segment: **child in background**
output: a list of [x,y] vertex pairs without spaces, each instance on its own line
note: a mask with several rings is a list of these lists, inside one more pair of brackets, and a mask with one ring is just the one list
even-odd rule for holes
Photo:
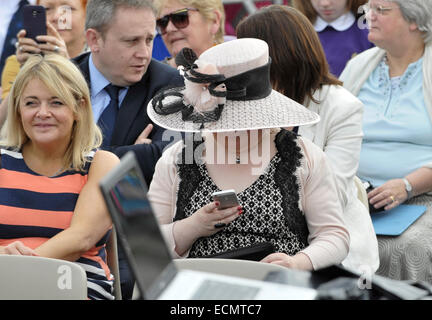
[[313,25],[318,34],[326,55],[327,60],[329,64],[331,73],[338,77],[343,70],[348,60],[357,54],[374,46],[367,40],[368,32],[366,23],[358,22],[357,17],[361,17],[364,13],[361,6],[365,4],[368,0],[293,0],[293,6],[307,16]]

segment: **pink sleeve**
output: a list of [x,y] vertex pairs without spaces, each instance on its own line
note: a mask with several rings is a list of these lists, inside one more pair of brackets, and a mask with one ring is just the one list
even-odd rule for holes
[[179,258],[175,251],[175,241],[173,235],[173,228],[175,224],[173,221],[175,215],[176,209],[178,181],[175,162],[177,152],[180,152],[182,147],[182,142],[180,141],[165,151],[157,163],[155,168],[155,172],[149,188],[148,197],[151,203],[154,212],[160,224],[163,235],[170,251],[174,258]]

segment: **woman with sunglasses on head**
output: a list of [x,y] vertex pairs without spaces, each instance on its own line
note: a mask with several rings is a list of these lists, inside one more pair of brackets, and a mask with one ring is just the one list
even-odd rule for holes
[[224,29],[225,17],[223,5],[221,0],[154,0],[154,5],[157,11],[157,29],[159,34],[161,34],[165,44],[172,57],[163,60],[174,67],[176,67],[175,58],[182,48],[189,47],[199,56],[203,52],[209,48],[224,41]]
[[307,16],[317,32],[324,49],[330,68],[330,72],[334,75],[338,77],[344,68],[347,62],[353,56],[374,46],[368,41],[367,36],[368,32],[367,27],[363,20],[357,20],[360,14],[365,13],[361,6],[365,4],[368,0],[293,0],[293,6]]
[[432,277],[431,255],[432,251],[432,160],[432,0],[371,0],[367,8],[367,17],[370,27],[369,38],[377,47],[363,52],[350,61],[341,76],[344,86],[360,99],[364,105],[363,129],[364,135],[360,157],[358,175],[361,179],[369,181],[375,189],[368,193],[369,202],[375,209],[388,210],[398,207],[401,203],[423,205],[428,209],[418,220],[399,236],[395,237],[379,236],[380,264],[378,274],[401,280],[420,280],[431,281]]

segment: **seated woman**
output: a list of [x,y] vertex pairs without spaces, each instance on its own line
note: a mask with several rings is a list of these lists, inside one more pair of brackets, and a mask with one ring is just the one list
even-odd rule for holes
[[153,3],[157,11],[157,31],[161,35],[166,46],[171,55],[171,57],[164,60],[173,67],[177,67],[175,59],[180,50],[186,47],[192,49],[198,56],[207,49],[217,44],[224,42],[224,29],[225,17],[224,8],[221,0],[154,0]]
[[[261,261],[304,270],[318,269],[341,262],[347,256],[349,245],[349,234],[343,222],[343,214],[333,173],[323,152],[311,142],[291,132],[278,128],[317,123],[319,116],[271,88],[269,73],[270,66],[268,46],[264,41],[257,39],[236,39],[206,50],[196,61],[193,57],[185,68],[185,88],[171,89],[156,95],[147,109],[150,118],[157,124],[170,130],[199,133],[191,137],[187,133],[184,142],[180,141],[166,150],[157,164],[152,182],[149,189],[149,197],[173,254],[177,257],[201,257],[265,243],[273,247],[272,253],[265,255]],[[241,205],[219,210],[220,203],[212,200],[212,192],[234,188]],[[189,50],[185,56],[192,56]]]
[[432,277],[432,266],[430,257],[432,253],[432,197],[428,192],[432,191],[432,27],[432,0],[409,0],[385,1],[371,0],[367,15],[370,26],[369,38],[377,47],[364,52],[350,61],[341,76],[345,86],[364,103],[363,131],[364,135],[359,162],[358,177],[369,182],[376,188],[368,193],[369,202],[377,209],[389,210],[403,203],[426,205],[428,209],[425,214],[400,236],[396,237],[379,236],[380,266],[378,274],[401,280],[409,279],[431,281]]
[[34,42],[34,40],[26,37],[26,30],[21,30],[17,35],[18,40],[16,44],[17,49],[16,54],[7,58],[4,70],[2,75],[1,86],[3,88],[2,97],[3,102],[0,108],[0,128],[3,123],[6,116],[7,102],[7,98],[15,78],[20,68],[32,54],[49,53],[58,53],[68,58],[72,58],[87,50],[85,35],[85,20],[87,0],[37,0],[36,4],[43,6],[46,10],[47,24],[47,35],[38,37],[41,43]]
[[339,192],[339,197],[343,205],[345,222],[350,234],[350,250],[347,258],[343,261],[343,265],[360,270],[368,266],[368,271],[375,272],[379,265],[377,240],[368,210],[357,197],[357,189],[354,180],[358,166],[362,137],[361,121],[363,112],[363,104],[349,92],[341,86],[341,82],[329,73],[328,67],[324,53],[319,40],[312,26],[305,16],[295,9],[284,6],[273,5],[261,9],[244,20],[237,27],[237,37],[242,38],[260,38],[268,43],[272,61],[270,77],[273,88],[283,94],[319,114],[321,119],[319,123],[309,126],[302,126],[298,128],[298,134],[309,139],[324,151],[335,174]]
[[361,6],[365,4],[368,0],[334,0],[330,1],[308,0],[293,0],[293,6],[304,14],[310,20],[318,34],[324,50],[332,74],[339,77],[347,62],[355,55],[374,46],[367,38],[368,33],[367,26],[364,19],[360,14],[365,14]]
[[66,58],[56,54],[48,54],[43,57],[39,55],[32,55],[19,72],[11,91],[8,107],[8,118],[2,131],[0,163],[0,254],[10,254],[33,255],[75,261],[87,271],[88,283],[88,297],[92,299],[113,299],[112,292],[113,280],[106,263],[105,244],[110,234],[111,220],[100,192],[98,184],[101,178],[120,161],[110,152],[95,150],[101,143],[101,133],[94,123],[87,83],[78,68]]

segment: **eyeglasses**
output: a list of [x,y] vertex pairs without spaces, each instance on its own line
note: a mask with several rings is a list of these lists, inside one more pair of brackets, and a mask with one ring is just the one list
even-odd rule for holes
[[166,33],[166,29],[170,20],[177,29],[182,29],[186,28],[189,24],[189,11],[199,11],[198,9],[194,8],[184,8],[167,15],[164,16],[156,20],[157,33],[161,34],[165,34]]
[[368,3],[364,5],[363,8],[366,14],[369,14],[370,10],[371,11],[375,14],[382,16],[386,14],[386,12],[388,12],[392,10],[398,8],[396,7],[385,7],[381,5],[375,6],[370,6],[370,4]]

